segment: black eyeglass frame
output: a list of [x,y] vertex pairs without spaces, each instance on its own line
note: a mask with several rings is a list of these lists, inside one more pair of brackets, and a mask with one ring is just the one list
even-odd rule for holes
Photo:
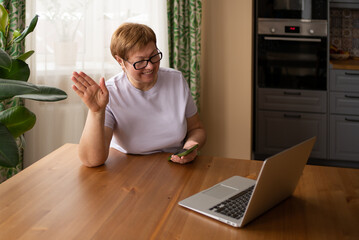
[[[141,60],[134,63],[132,63],[127,60],[124,60],[131,64],[134,68],[136,70],[140,70],[147,67],[149,61],[150,62],[153,64],[157,63],[158,62],[162,59],[163,55],[161,51],[158,49],[157,48],[158,53],[150,57],[149,59],[145,60]],[[145,66],[140,68],[136,68],[136,64],[137,64],[141,62],[146,62],[146,65]],[[152,59],[157,56],[160,55],[160,59],[158,61],[154,62],[153,63]]]

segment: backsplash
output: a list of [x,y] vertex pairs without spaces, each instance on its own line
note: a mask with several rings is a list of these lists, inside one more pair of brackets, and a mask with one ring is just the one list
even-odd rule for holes
[[348,51],[352,57],[359,57],[359,9],[352,9],[330,8],[330,43],[334,45],[340,49],[344,51]]

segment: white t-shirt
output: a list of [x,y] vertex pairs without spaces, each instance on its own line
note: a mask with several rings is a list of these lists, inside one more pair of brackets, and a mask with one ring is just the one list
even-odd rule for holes
[[125,73],[121,72],[105,82],[109,92],[109,102],[106,108],[105,119],[105,126],[109,127],[113,129],[113,135],[110,147],[114,148],[124,153],[139,154],[148,154],[156,152],[175,152],[183,147],[183,142],[187,132],[187,127],[186,118],[192,117],[197,112],[197,108],[190,93],[188,85],[181,72],[173,69],[165,68],[160,68],[158,72],[158,78],[156,83],[149,91],[142,91],[134,87],[129,81]]

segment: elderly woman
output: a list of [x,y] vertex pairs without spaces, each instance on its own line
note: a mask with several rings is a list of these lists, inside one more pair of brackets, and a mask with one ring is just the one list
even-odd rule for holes
[[[79,156],[84,165],[91,167],[102,165],[108,157],[110,147],[122,152],[130,154],[149,154],[157,152],[168,152],[175,153],[182,149],[188,149],[198,144],[200,148],[205,144],[206,135],[187,83],[179,71],[167,68],[160,68],[160,62],[162,54],[156,45],[156,36],[152,29],[145,25],[133,23],[124,23],[113,34],[110,47],[112,55],[121,66],[123,71],[105,82],[103,77],[98,84],[83,72],[74,72],[72,77],[73,89],[80,97],[89,109],[87,118],[79,146]],[[171,161],[183,164],[194,160],[199,150],[195,149],[194,151],[185,156],[171,155]]]

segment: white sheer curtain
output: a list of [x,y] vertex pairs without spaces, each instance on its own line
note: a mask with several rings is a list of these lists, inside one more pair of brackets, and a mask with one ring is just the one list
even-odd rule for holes
[[57,87],[67,92],[68,96],[67,100],[53,103],[26,101],[26,106],[36,114],[37,120],[35,127],[25,134],[26,144],[24,162],[24,167],[28,166],[65,143],[78,143],[82,132],[87,113],[87,108],[71,88],[72,82],[70,78],[73,71],[84,71],[98,81],[102,75],[107,79],[121,71],[120,67],[112,57],[109,48],[111,35],[122,22],[135,22],[147,24],[153,28],[157,36],[159,49],[164,53],[164,58],[161,62],[161,66],[168,67],[167,20],[166,0],[78,0],[27,0],[27,19],[31,20],[35,14],[39,14],[39,21],[34,33],[30,35],[27,40],[26,48],[35,50],[35,53],[28,62],[31,68],[31,76],[29,82]]

